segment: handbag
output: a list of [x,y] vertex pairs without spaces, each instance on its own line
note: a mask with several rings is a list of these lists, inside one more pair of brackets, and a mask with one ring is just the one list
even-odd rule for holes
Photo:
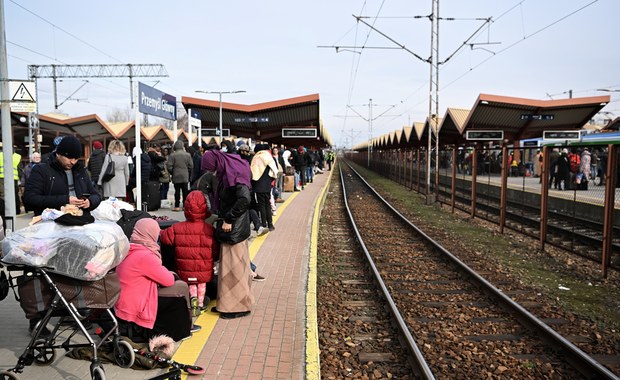
[[111,180],[115,175],[115,166],[114,162],[111,158],[111,154],[108,154],[108,163],[106,167],[106,169],[102,176],[102,182],[107,182]]

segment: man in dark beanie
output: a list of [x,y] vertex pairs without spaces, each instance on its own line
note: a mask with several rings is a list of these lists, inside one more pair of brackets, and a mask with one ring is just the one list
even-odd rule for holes
[[[28,209],[33,211],[35,216],[41,215],[44,209],[49,208],[60,210],[61,207],[70,204],[87,211],[91,211],[98,207],[101,201],[101,196],[95,188],[82,162],[78,161],[82,154],[82,145],[76,137],[68,135],[62,138],[46,162],[34,166],[25,186],[23,200]],[[41,318],[30,319],[30,332],[36,331],[35,327]],[[51,334],[45,326],[41,334]]]
[[72,136],[66,136],[61,139],[56,148],[56,153],[68,158],[73,159],[79,159],[82,155],[82,145],[76,137]]

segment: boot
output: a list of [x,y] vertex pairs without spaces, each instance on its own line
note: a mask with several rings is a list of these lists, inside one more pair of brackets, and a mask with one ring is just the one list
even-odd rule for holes
[[197,317],[200,316],[202,310],[201,309],[199,306],[198,298],[196,297],[191,297],[190,302],[192,310],[192,315],[193,317]]

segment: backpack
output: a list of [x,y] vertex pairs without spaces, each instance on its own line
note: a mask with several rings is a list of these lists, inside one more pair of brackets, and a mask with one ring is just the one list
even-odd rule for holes
[[139,210],[130,210],[122,209],[120,210],[122,217],[116,222],[122,229],[128,239],[130,239],[137,221],[143,218],[151,218],[151,215],[147,212]]
[[157,164],[157,166],[160,170],[159,172],[159,176],[158,181],[161,183],[169,183],[170,181],[170,175],[164,163],[161,163],[161,167],[160,164]]

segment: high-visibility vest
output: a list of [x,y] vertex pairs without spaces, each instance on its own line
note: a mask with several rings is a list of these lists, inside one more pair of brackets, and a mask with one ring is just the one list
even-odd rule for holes
[[[19,173],[18,168],[21,161],[21,155],[17,153],[14,152],[12,157],[13,165],[13,174],[14,180],[19,180]],[[2,151],[0,151],[0,178],[4,178],[4,167],[3,163],[4,155]]]

